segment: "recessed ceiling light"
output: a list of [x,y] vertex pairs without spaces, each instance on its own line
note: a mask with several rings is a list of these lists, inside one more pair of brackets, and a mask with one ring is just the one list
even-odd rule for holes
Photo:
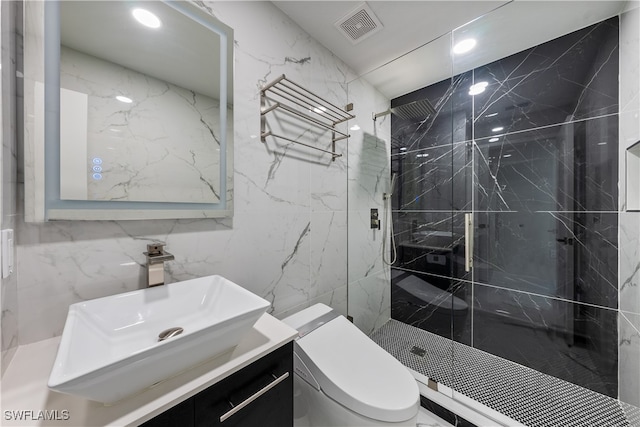
[[472,96],[479,94],[485,91],[486,87],[488,86],[488,82],[484,81],[475,84],[469,87],[469,91],[468,94]]
[[506,154],[502,157],[504,158],[508,158],[512,156],[511,154]]
[[145,9],[137,8],[132,11],[132,14],[137,21],[142,24],[150,28],[159,28],[161,25],[161,21],[156,15]]
[[468,38],[470,39],[465,39],[457,43],[453,48],[453,53],[456,54],[462,54],[468,52],[473,49],[476,45],[476,40],[472,38]]
[[498,115],[498,113],[496,112],[493,113],[485,115],[486,119],[487,118],[493,117]]
[[133,101],[133,100],[129,98],[124,96],[119,95],[115,97],[118,101],[125,103],[132,103]]
[[408,149],[406,147],[402,147],[401,146],[400,151],[405,151]]
[[499,126],[501,127],[496,127],[490,130],[493,132],[499,132],[505,129],[503,128],[505,127],[503,127]]
[[499,141],[499,138],[495,137],[494,138],[490,138],[489,141],[490,143]]

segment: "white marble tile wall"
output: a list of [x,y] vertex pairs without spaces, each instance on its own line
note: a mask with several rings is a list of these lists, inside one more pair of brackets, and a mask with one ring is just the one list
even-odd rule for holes
[[[148,242],[161,239],[177,259],[167,264],[167,274],[172,281],[212,274],[221,274],[271,301],[273,314],[283,316],[316,302],[326,302],[346,315],[347,281],[347,141],[338,142],[337,150],[345,155],[332,162],[330,157],[269,138],[266,144],[260,142],[259,86],[283,74],[339,106],[347,103],[347,82],[356,78],[344,64],[289,19],[271,3],[258,2],[197,2],[235,30],[234,145],[235,154],[234,175],[234,215],[232,219],[210,220],[71,222],[61,221],[42,224],[19,224],[18,260],[20,317],[19,322],[20,342],[24,344],[60,334],[69,303],[139,288],[144,280],[144,251]],[[372,99],[364,88],[360,98],[349,98],[368,115],[375,107],[362,105]],[[302,129],[300,133],[327,147],[329,135]],[[268,118],[270,126],[285,126],[274,116]]]
[[389,100],[371,87],[363,77],[349,83],[350,102],[354,102],[357,119],[350,122],[350,126],[358,125],[359,130],[351,130],[352,137],[349,141],[349,160],[348,169],[349,203],[348,229],[349,237],[349,314],[353,316],[355,324],[366,333],[371,333],[390,319],[390,279],[388,266],[383,263],[382,254],[384,227],[379,230],[373,230],[370,226],[371,208],[378,209],[379,217],[383,224],[387,214],[383,198],[384,192],[389,192],[390,178],[390,167],[391,135],[390,116],[385,116],[373,121],[372,115],[389,110]]
[[[634,184],[627,181],[627,172],[625,166],[625,152],[627,148],[640,140],[640,2],[629,2],[628,10],[620,16],[620,81],[619,102],[620,106],[619,127],[620,164],[619,171],[620,207],[619,224],[619,397],[622,401],[640,407],[640,387],[637,380],[640,375],[640,212],[627,211],[630,207],[626,205],[625,197],[627,188],[640,188],[640,182]],[[638,171],[633,171],[639,179]]]
[[[85,155],[74,153],[73,146],[61,146],[65,159],[73,159],[83,174],[70,176],[64,181],[74,182],[85,180],[86,193],[79,195],[79,200],[114,200],[159,202],[170,201],[197,203],[218,203],[220,199],[220,148],[216,131],[219,127],[219,101],[208,96],[155,78],[62,45],[60,59],[60,81],[61,87],[87,96],[86,106],[89,112],[86,124],[86,141],[81,141],[86,147]],[[100,167],[100,179],[94,179],[93,165]],[[126,96],[131,102],[120,102],[115,96]],[[102,162],[99,166],[92,163],[93,158],[100,158]],[[67,168],[60,171],[71,175],[73,168]],[[195,159],[192,152],[197,152]]]
[[[2,148],[0,152],[0,169],[2,178],[0,210],[1,214],[1,220],[0,224],[2,229],[15,229],[16,221],[17,153],[15,117],[16,119],[16,84],[15,80],[17,59],[15,45],[21,41],[15,34],[15,25],[13,21],[18,5],[13,2],[0,2],[1,53],[2,73],[0,92],[2,101],[0,119],[0,127],[2,131]],[[17,286],[17,274],[14,273],[0,282],[1,329],[0,333],[1,347],[1,367],[0,374],[4,373],[13,356],[18,345],[18,309]]]
[[619,382],[619,399],[624,402],[640,408],[640,383],[637,378],[640,378],[640,314],[636,314],[619,312],[619,346],[620,350],[619,357],[619,367],[620,371]]

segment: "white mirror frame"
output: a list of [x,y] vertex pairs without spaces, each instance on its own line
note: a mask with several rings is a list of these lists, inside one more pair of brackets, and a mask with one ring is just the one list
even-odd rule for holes
[[[220,194],[225,195],[219,203],[130,202],[112,201],[75,201],[59,200],[59,174],[46,164],[52,162],[59,162],[59,138],[59,91],[59,53],[60,49],[59,10],[57,2],[53,1],[25,2],[24,17],[24,168],[25,190],[25,222],[42,222],[50,220],[127,220],[231,217],[233,213],[233,116],[231,109],[221,108],[220,151],[227,154],[220,160]],[[220,80],[221,88],[233,88],[233,30],[190,2],[184,1],[165,1],[166,4],[194,21],[194,25],[202,25],[219,35],[221,57],[226,59],[221,65]],[[220,103],[226,106],[231,96],[227,96],[227,91],[221,90]]]

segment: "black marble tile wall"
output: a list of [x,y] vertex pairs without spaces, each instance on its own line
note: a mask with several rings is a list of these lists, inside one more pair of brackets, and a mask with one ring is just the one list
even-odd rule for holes
[[473,280],[478,283],[540,295],[617,309],[618,304],[617,271],[618,260],[617,239],[618,213],[592,213],[540,212],[536,213],[524,212],[477,212],[475,218],[477,227],[474,245],[474,271]]
[[[612,310],[519,292],[476,284],[468,286],[473,286],[473,346],[482,350],[612,397],[617,397],[617,356],[610,351],[617,347],[617,334],[614,333],[618,315]],[[467,289],[467,296],[472,293]]]
[[[428,116],[411,118],[392,116],[392,171],[399,176],[393,203],[398,258],[392,279],[392,318],[617,398],[618,212],[618,18],[615,17],[392,100],[392,109],[414,101],[428,101],[437,112]],[[464,213],[474,213],[474,270],[465,273]],[[486,81],[486,91],[471,97],[468,87]]]
[[571,122],[488,138],[475,139],[474,168],[477,200],[475,204],[476,211],[618,211],[618,119],[617,114],[583,121]]
[[618,18],[615,17],[479,68],[473,71],[474,82],[486,81],[488,85],[484,92],[474,96],[474,138],[490,137],[495,133],[491,130],[503,126],[501,133],[508,133],[610,114],[618,114],[618,89],[617,85],[618,63]]

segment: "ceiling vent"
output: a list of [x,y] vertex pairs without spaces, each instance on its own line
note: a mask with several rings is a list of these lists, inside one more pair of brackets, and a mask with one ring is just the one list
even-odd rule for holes
[[383,25],[366,3],[363,3],[348,14],[337,21],[334,25],[342,34],[354,44],[358,43],[378,32],[383,28]]

